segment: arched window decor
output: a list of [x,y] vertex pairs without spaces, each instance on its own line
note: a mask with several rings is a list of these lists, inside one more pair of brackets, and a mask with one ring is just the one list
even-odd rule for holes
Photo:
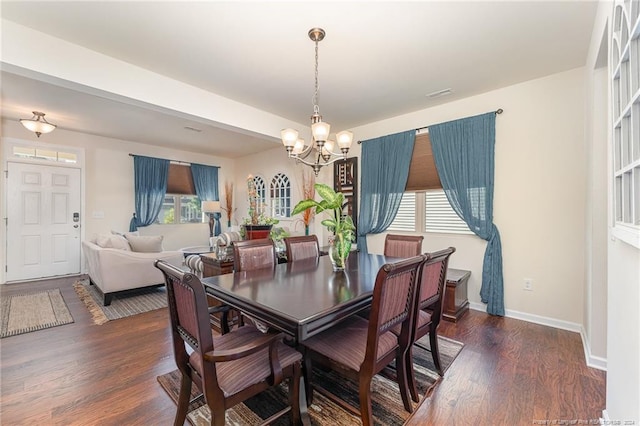
[[265,182],[263,178],[259,176],[254,176],[253,179],[257,197],[256,204],[256,210],[258,215],[262,215],[266,213],[266,186]]
[[273,177],[270,188],[270,193],[272,204],[272,216],[277,217],[290,217],[291,207],[291,187],[289,178],[284,173],[278,173]]

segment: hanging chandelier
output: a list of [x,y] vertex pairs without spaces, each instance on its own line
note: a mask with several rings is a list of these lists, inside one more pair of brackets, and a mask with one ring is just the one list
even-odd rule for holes
[[[320,28],[312,28],[308,33],[309,38],[315,43],[315,90],[313,98],[313,113],[311,117],[311,141],[309,145],[305,145],[304,139],[300,138],[297,130],[288,128],[281,131],[281,137],[289,157],[301,162],[313,168],[316,177],[321,168],[341,159],[346,159],[353,140],[353,134],[349,131],[343,131],[336,134],[333,140],[330,135],[330,124],[323,121],[319,111],[318,98],[318,43],[324,39],[325,31]],[[332,152],[336,146],[340,149],[341,153]],[[305,159],[313,153],[312,161]]]
[[39,137],[41,134],[46,133],[52,132],[57,126],[50,123],[44,118],[45,115],[46,114],[38,111],[33,111],[33,117],[30,119],[20,119],[20,122],[24,127],[33,132]]

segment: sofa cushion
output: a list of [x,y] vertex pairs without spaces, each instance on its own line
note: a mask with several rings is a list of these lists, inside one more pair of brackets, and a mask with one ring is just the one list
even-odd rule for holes
[[132,251],[137,252],[154,253],[163,251],[162,240],[163,242],[163,236],[144,236],[126,235],[126,238],[129,243]]
[[124,237],[120,235],[97,235],[95,243],[102,248],[111,248],[123,250],[128,251],[132,251],[128,241]]

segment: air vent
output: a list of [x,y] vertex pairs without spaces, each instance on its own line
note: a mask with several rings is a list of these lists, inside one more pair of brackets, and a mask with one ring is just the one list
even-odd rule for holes
[[429,98],[434,98],[448,95],[452,93],[452,90],[449,88],[445,89],[444,89],[430,93],[425,96]]

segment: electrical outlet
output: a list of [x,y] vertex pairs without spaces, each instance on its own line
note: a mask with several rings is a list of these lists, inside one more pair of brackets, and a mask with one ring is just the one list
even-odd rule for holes
[[533,291],[533,279],[527,278],[525,278],[524,281],[524,290],[531,291]]

